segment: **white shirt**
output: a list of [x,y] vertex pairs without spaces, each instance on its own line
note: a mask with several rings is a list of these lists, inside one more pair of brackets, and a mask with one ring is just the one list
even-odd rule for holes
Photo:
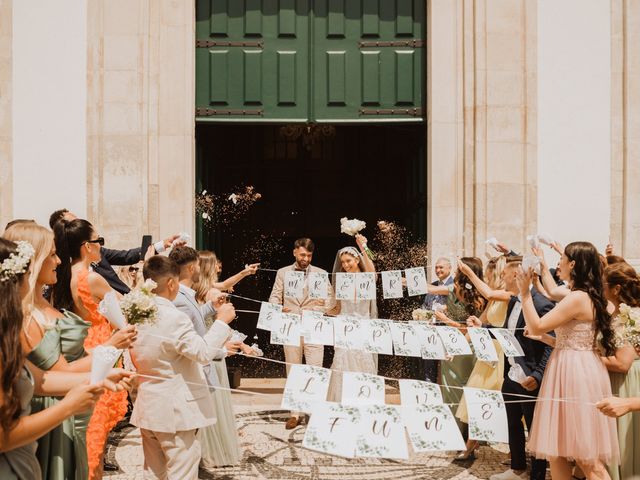
[[[507,327],[513,334],[517,327],[518,319],[522,310],[522,299],[520,293],[517,297],[516,302],[513,307],[507,322]],[[533,286],[530,286],[530,291],[532,290]]]

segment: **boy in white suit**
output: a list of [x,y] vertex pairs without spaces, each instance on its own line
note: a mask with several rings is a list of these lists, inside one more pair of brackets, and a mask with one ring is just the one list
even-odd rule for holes
[[[235,310],[231,304],[224,304],[217,312],[216,320],[203,337],[197,334],[189,317],[177,310],[172,302],[179,292],[179,267],[174,261],[162,256],[155,256],[146,261],[142,272],[145,279],[151,278],[158,285],[154,292],[158,310],[157,321],[140,326],[138,340],[132,348],[132,356],[137,367],[139,382],[138,394],[131,417],[131,423],[141,429],[144,457],[144,479],[197,479],[200,460],[200,446],[196,438],[197,429],[216,423],[214,407],[201,365],[206,365],[215,357],[230,335],[228,324],[235,318]],[[167,378],[162,380],[145,378],[144,375]]]

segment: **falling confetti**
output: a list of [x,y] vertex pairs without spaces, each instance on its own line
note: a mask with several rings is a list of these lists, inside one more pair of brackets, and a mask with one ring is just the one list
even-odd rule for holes
[[246,214],[249,210],[262,196],[260,193],[256,192],[254,186],[246,186],[231,194],[215,195],[203,190],[200,194],[196,195],[195,204],[197,213],[201,217],[206,228],[212,228],[213,226],[228,225],[235,222],[242,216]]

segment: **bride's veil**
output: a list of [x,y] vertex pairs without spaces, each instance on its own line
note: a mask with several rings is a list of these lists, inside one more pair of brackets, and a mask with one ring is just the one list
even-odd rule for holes
[[[346,253],[351,255],[359,260],[360,271],[365,272],[365,265],[361,253],[354,247],[348,246],[341,249],[337,252],[332,271],[332,281],[335,288],[336,282],[336,273],[344,272],[341,262],[341,256]],[[377,305],[376,300],[358,300],[362,302],[369,302],[369,314],[371,319],[376,319],[378,315]]]

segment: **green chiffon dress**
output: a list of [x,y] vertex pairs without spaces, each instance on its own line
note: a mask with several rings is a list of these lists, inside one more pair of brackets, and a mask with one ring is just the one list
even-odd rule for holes
[[[620,465],[609,466],[609,472],[612,480],[623,480],[640,476],[640,412],[633,412],[617,418],[618,438],[620,449]],[[626,374],[610,372],[610,377],[613,395],[623,398],[640,397],[640,359],[636,358]]]
[[[475,355],[455,355],[451,361],[441,361],[441,387],[443,395],[443,400],[445,404],[460,404],[463,393],[462,387],[466,386],[475,364],[476,359]],[[450,293],[447,299],[447,316],[453,320],[462,323],[466,323],[466,319],[470,315],[465,307],[457,298],[453,292]],[[467,424],[456,418],[458,425],[462,431],[466,430]]]
[[[42,472],[42,478],[46,480],[85,480],[88,476],[87,453],[85,435],[87,426],[91,413],[68,418],[60,425],[38,440],[38,447],[36,453]],[[62,317],[58,319],[54,327],[46,330],[41,341],[28,355],[28,360],[42,370],[48,370],[52,368],[62,354],[68,362],[76,360],[86,355],[83,345],[90,324],[72,312],[64,311]],[[31,413],[36,413],[54,405],[60,400],[56,397],[44,396],[34,396],[31,402]]]

